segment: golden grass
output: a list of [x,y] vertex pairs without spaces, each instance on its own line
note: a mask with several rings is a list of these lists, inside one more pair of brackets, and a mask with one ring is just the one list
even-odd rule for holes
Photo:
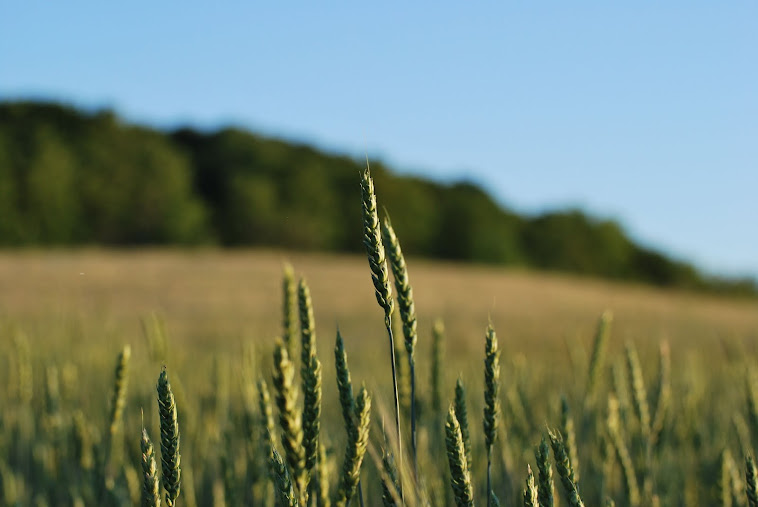
[[[333,329],[338,322],[349,338],[356,333],[382,335],[381,325],[365,326],[365,318],[376,320],[371,281],[362,255],[350,256],[263,251],[172,251],[168,250],[116,251],[85,250],[77,251],[0,252],[0,312],[16,321],[46,320],[75,315],[90,319],[95,315],[111,326],[138,328],[140,318],[157,311],[165,320],[174,340],[204,345],[221,337],[244,336],[268,341],[280,331],[282,262],[291,261],[297,273],[308,277],[322,338],[333,342]],[[410,259],[409,266],[413,279],[422,336],[428,337],[433,317],[444,316],[453,351],[470,346],[479,352],[480,342],[469,344],[455,338],[459,336],[479,336],[485,329],[489,315],[506,342],[511,335],[526,341],[512,346],[528,348],[531,340],[540,345],[577,334],[590,339],[598,315],[606,308],[614,310],[615,345],[627,339],[657,339],[666,334],[675,346],[685,339],[687,343],[758,332],[758,314],[755,301],[737,300],[559,275]]]

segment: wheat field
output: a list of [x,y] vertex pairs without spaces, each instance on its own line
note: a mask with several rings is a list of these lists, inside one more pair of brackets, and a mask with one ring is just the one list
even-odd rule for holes
[[[335,494],[346,436],[340,419],[333,351],[337,328],[344,340],[355,390],[362,383],[374,399],[372,433],[361,473],[364,504],[382,504],[382,452],[393,447],[393,421],[392,389],[382,309],[377,306],[365,257],[266,251],[117,251],[87,250],[8,252],[0,254],[0,309],[2,317],[5,387],[2,396],[3,501],[7,504],[129,504],[140,501],[140,429],[143,420],[150,436],[160,437],[155,387],[158,374],[165,365],[175,386],[182,438],[183,487],[177,505],[274,504],[277,492],[253,450],[249,457],[244,446],[259,446],[246,436],[244,418],[259,377],[272,388],[274,338],[282,335],[283,265],[291,262],[297,279],[307,280],[313,303],[317,355],[322,365],[323,405],[321,416],[326,480]],[[485,330],[490,322],[497,331],[501,356],[499,432],[493,446],[492,489],[504,504],[527,502],[527,465],[537,474],[534,449],[550,429],[565,426],[561,399],[572,423],[579,492],[588,506],[613,498],[617,505],[706,505],[727,504],[747,505],[744,456],[751,454],[756,431],[748,372],[754,362],[758,315],[754,301],[728,299],[551,274],[408,259],[417,316],[418,485],[411,467],[408,383],[400,330],[395,328],[404,448],[404,503],[456,504],[444,451],[444,414],[454,398],[459,377],[470,428],[472,497],[486,504],[483,416]],[[659,343],[669,344],[671,396],[653,458],[641,461],[633,370],[628,345],[639,355],[640,377],[652,413],[660,396]],[[614,316],[597,379],[597,402],[587,405],[588,380],[598,317],[608,309]],[[115,357],[125,344],[129,346],[128,385],[118,426],[112,431]],[[445,324],[439,407],[434,408],[432,327],[436,318]],[[622,460],[610,447],[619,433],[636,468],[638,497],[630,496]],[[77,428],[89,435],[90,463],[85,458]],[[622,422],[608,425],[608,399]],[[556,503],[564,490],[554,469]],[[105,473],[110,482],[104,497],[98,478]],[[112,432],[114,444],[108,456],[101,457]],[[155,345],[158,334],[165,337],[165,351]],[[45,416],[31,421],[25,407]],[[82,468],[73,480],[65,466]]]

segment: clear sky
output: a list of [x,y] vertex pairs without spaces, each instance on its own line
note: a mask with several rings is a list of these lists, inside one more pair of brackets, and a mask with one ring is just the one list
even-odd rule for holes
[[0,0],[0,100],[29,97],[61,100],[85,107],[111,107],[128,119],[166,128],[186,123],[209,128],[232,123],[265,133],[310,142],[333,151],[378,156],[400,171],[419,173],[443,180],[466,178],[482,183],[500,202],[526,213],[577,205],[596,215],[618,219],[635,239],[696,264],[712,273],[758,275],[758,1],[575,2],[323,2],[216,2],[54,2]]

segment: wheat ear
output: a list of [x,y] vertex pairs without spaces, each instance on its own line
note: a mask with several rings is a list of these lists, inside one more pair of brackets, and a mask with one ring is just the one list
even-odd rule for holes
[[460,376],[456,382],[455,393],[454,410],[461,429],[461,433],[464,445],[468,468],[471,469],[473,464],[472,457],[470,435],[465,397],[465,390],[462,378]]
[[295,359],[297,346],[296,336],[297,332],[297,290],[295,282],[295,277],[293,268],[289,263],[285,263],[283,267],[282,294],[283,292],[282,319],[282,337],[290,357]]
[[141,449],[141,459],[143,474],[142,507],[160,507],[161,500],[160,497],[160,487],[155,458],[154,447],[144,427],[142,428]]
[[450,472],[450,479],[457,507],[473,507],[474,503],[473,494],[473,489],[471,481],[470,472],[467,463],[460,424],[455,415],[455,408],[451,405],[449,409],[445,428],[447,453]]
[[277,450],[273,448],[269,463],[269,467],[273,476],[278,503],[279,507],[297,507],[299,504],[298,497],[294,490],[292,481],[288,470]]
[[392,453],[387,451],[386,449],[382,449],[383,452],[382,457],[382,502],[384,507],[396,507],[398,504],[400,486],[398,478],[399,474]]
[[303,442],[305,453],[305,469],[312,472],[318,460],[321,407],[322,385],[321,387],[322,377],[321,363],[315,356],[311,356],[307,371],[303,380],[304,396],[303,425]]
[[535,450],[536,461],[538,470],[538,498],[540,507],[553,507],[554,503],[554,485],[552,473],[552,468],[549,456],[549,447],[546,440],[543,435],[540,443]]
[[497,427],[500,407],[499,396],[500,355],[496,333],[491,323],[488,327],[486,335],[484,368],[485,380],[484,402],[485,401],[483,422],[487,455],[487,487],[488,507],[490,507],[490,495],[492,491],[491,470],[493,447],[497,434]]
[[337,332],[335,348],[335,360],[336,378],[340,404],[342,411],[345,427],[349,433],[354,425],[355,401],[353,395],[353,390],[351,380],[351,376],[348,365],[348,360],[343,339],[338,328]]
[[343,466],[335,502],[336,507],[344,507],[348,505],[357,488],[360,476],[360,470],[366,450],[368,441],[370,420],[371,399],[365,387],[362,387],[355,401],[355,423],[348,435],[348,439]]
[[289,358],[285,344],[278,338],[274,350],[273,384],[275,391],[275,401],[279,411],[279,422],[282,432],[282,444],[285,456],[297,488],[301,496],[306,494],[305,489],[305,453],[302,445],[303,439],[302,423],[300,414],[296,406],[298,397],[297,388],[294,383],[295,369]]
[[606,310],[601,316],[598,322],[593,346],[588,375],[588,381],[585,400],[591,401],[594,399],[599,375],[605,360],[605,354],[612,321],[612,314]]
[[748,455],[746,458],[746,470],[745,475],[746,493],[748,501],[748,507],[758,507],[758,471],[752,456]]
[[166,493],[166,503],[168,507],[172,507],[175,503],[180,492],[181,476],[180,435],[179,430],[176,404],[165,367],[161,372],[158,380],[157,389],[161,436],[161,457],[163,486]]
[[260,425],[262,429],[262,438],[263,448],[267,461],[272,456],[274,448],[274,436],[275,430],[273,414],[269,392],[267,384],[263,378],[259,378],[257,383]]
[[557,471],[564,489],[569,506],[574,507],[583,507],[584,504],[579,494],[576,483],[571,478],[573,475],[572,467],[561,433],[548,430],[548,434],[555,459]]
[[301,373],[304,397],[303,426],[305,457],[305,467],[306,471],[312,471],[318,461],[318,440],[320,427],[321,405],[321,365],[316,356],[316,341],[315,322],[310,291],[306,281],[301,279],[298,286],[298,301],[301,335]]
[[527,472],[526,487],[523,492],[523,503],[524,507],[540,507],[539,502],[539,496],[537,487],[535,483],[535,479],[530,465],[527,465]]
[[573,418],[571,416],[570,410],[566,396],[561,396],[561,432],[564,437],[564,444],[570,460],[572,473],[571,480],[578,485],[579,479],[579,469],[578,452]]
[[417,438],[416,421],[416,397],[415,350],[417,339],[417,322],[412,288],[410,284],[407,267],[399,240],[392,226],[389,216],[386,216],[383,225],[384,241],[387,245],[387,254],[395,283],[399,313],[401,319],[405,345],[410,373],[410,403],[411,437],[414,477],[418,475]]
[[330,507],[331,503],[329,495],[329,464],[325,445],[319,440],[319,450],[318,461],[316,465],[316,503],[317,507]]
[[649,438],[651,426],[649,405],[640,363],[636,348],[632,342],[627,342],[626,347],[626,358],[629,375],[629,380],[632,387],[632,399],[635,412],[639,420],[641,433],[644,438]]
[[121,421],[126,399],[126,395],[128,384],[128,367],[131,354],[131,350],[129,345],[125,345],[119,354],[115,371],[115,381],[111,401],[111,407],[109,431],[111,440],[117,431]]

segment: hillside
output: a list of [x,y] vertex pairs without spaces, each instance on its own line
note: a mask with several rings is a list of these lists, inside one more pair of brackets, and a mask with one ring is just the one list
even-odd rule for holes
[[[88,113],[57,104],[35,103],[2,103],[0,113],[0,246],[55,246],[88,245],[123,246],[216,244],[229,247],[261,246],[320,251],[352,252],[361,250],[358,175],[364,163],[347,157],[323,153],[309,146],[272,139],[238,129],[202,132],[187,128],[169,133],[124,123],[111,112]],[[381,206],[387,208],[407,254],[438,259],[528,267],[614,279],[635,280],[658,285],[745,294],[758,293],[754,280],[711,279],[701,274],[695,267],[633,242],[616,222],[589,217],[577,209],[527,217],[498,205],[484,190],[466,181],[447,185],[423,179],[397,175],[378,161],[370,162]]]

